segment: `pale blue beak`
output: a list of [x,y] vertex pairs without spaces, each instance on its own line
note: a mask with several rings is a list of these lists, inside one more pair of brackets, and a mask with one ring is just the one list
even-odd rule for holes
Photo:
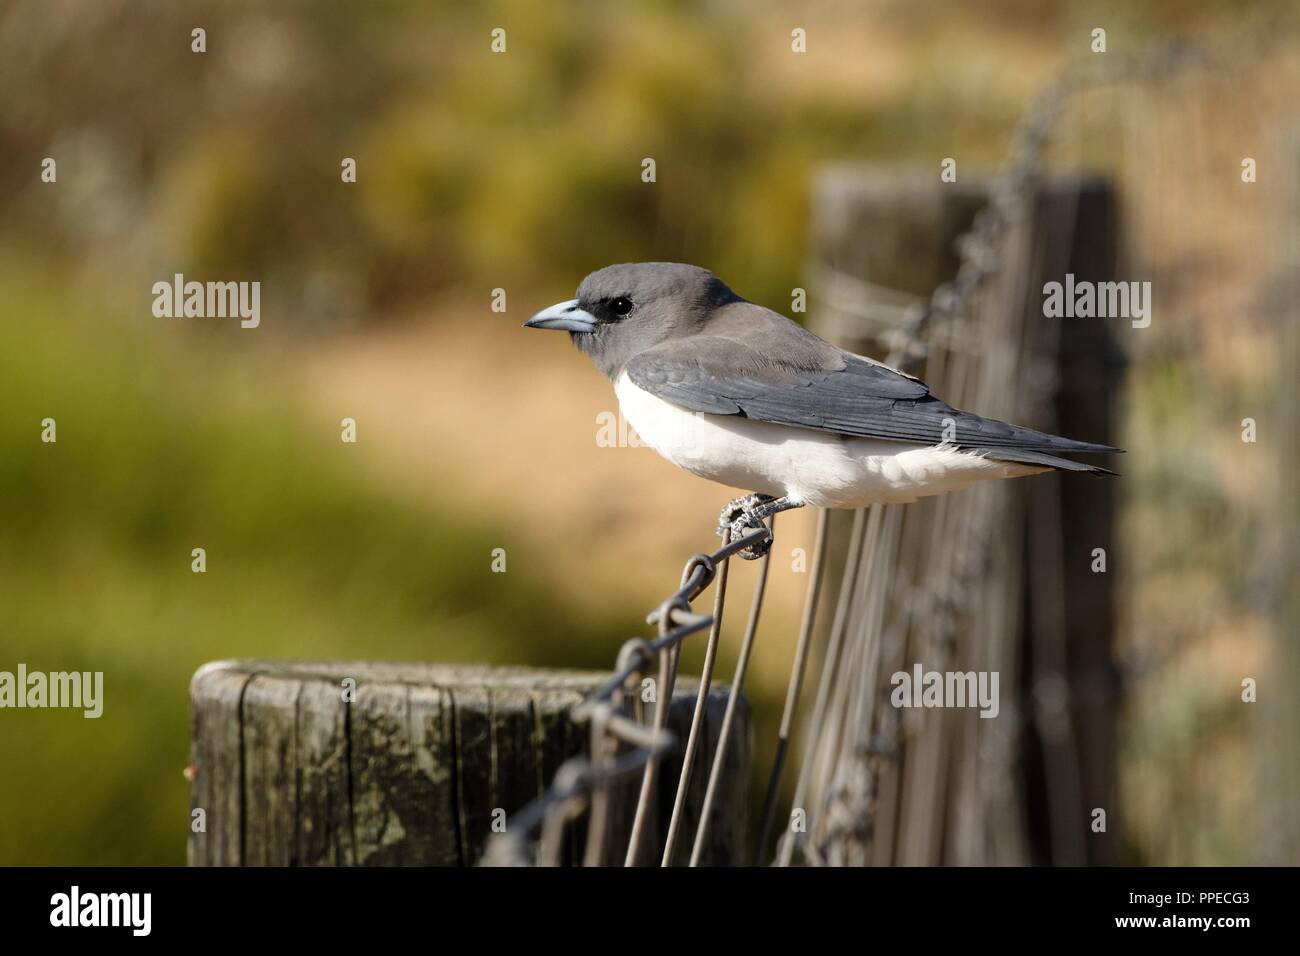
[[537,313],[524,323],[524,327],[533,328],[562,330],[572,332],[593,332],[598,322],[593,315],[579,307],[579,300],[574,299],[556,304]]

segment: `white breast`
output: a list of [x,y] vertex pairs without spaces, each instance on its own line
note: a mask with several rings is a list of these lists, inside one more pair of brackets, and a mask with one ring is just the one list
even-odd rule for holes
[[946,445],[935,446],[844,436],[797,427],[761,422],[741,417],[689,412],[637,387],[623,373],[614,384],[623,415],[643,442],[673,463],[694,474],[747,492],[758,492],[779,497],[789,495],[816,507],[854,508],[873,503],[902,503],[963,488],[976,481],[1033,474],[1046,469],[996,462]]

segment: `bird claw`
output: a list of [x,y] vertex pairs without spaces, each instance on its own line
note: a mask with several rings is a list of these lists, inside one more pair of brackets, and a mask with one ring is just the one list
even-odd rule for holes
[[[742,538],[757,529],[768,530],[763,520],[752,516],[746,515],[733,522],[731,526],[731,536],[733,541]],[[744,560],[755,560],[761,558],[770,551],[773,539],[771,534],[767,533],[736,553]]]
[[734,523],[746,514],[751,514],[754,507],[775,500],[770,496],[757,493],[742,496],[727,503],[720,513],[716,532],[721,536],[725,530],[731,529]]
[[[759,529],[768,530],[763,518],[754,513],[754,508],[776,500],[770,496],[761,494],[750,494],[729,502],[723,509],[719,517],[717,532],[721,538],[730,532],[730,540],[735,541]],[[772,542],[772,535],[768,533],[737,553],[743,560],[756,560],[769,552]]]

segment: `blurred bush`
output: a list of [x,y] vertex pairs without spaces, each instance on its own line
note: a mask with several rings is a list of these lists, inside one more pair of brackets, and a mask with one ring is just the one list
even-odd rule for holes
[[[562,16],[550,5],[516,2],[488,6],[414,3],[170,4],[17,3],[9,12],[0,53],[7,79],[0,93],[0,145],[11,158],[0,207],[5,229],[67,254],[109,256],[110,269],[128,255],[162,272],[267,277],[336,313],[380,314],[455,284],[527,285],[564,276],[566,283],[607,262],[652,256],[706,262],[724,273],[746,272],[752,293],[786,297],[801,264],[806,170],[815,157],[861,149],[869,139],[859,100],[802,109],[764,78],[768,58],[748,56],[739,11],[723,5],[578,3]],[[104,210],[81,205],[51,219],[32,171],[47,154],[58,158],[65,197],[93,175],[97,194],[114,196],[116,235],[103,236]],[[788,54],[788,29],[767,36],[772,59]],[[357,159],[358,184],[340,183],[342,158]],[[497,25],[508,30],[505,54],[490,51],[490,32]],[[190,29],[207,29],[207,54],[190,52]],[[658,185],[641,182],[641,160],[657,161]]]

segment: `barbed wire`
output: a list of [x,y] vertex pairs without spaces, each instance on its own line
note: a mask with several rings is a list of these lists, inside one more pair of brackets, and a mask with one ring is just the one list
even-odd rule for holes
[[[560,766],[549,790],[515,814],[506,833],[494,835],[482,861],[484,865],[530,865],[528,841],[539,826],[544,829],[537,862],[558,864],[562,834],[555,826],[591,809],[584,861],[595,866],[603,859],[607,834],[602,806],[612,782],[639,771],[644,776],[627,852],[627,864],[632,865],[638,858],[659,759],[677,744],[676,735],[665,726],[683,640],[708,628],[714,646],[721,621],[720,606],[725,597],[725,579],[729,558],[745,548],[773,537],[771,524],[733,541],[726,532],[721,546],[710,554],[694,554],[684,565],[681,587],[647,615],[647,623],[658,626],[657,639],[632,638],[620,650],[614,674],[572,710],[570,719],[591,728],[590,757],[573,757]],[[622,713],[623,696],[638,689],[642,679],[656,664],[659,668],[654,721],[649,728]],[[690,760],[708,692],[708,679],[702,676],[670,832],[664,860],[670,859],[674,826],[680,819],[683,793],[690,774]],[[719,579],[714,615],[695,613],[692,604],[715,580]],[[759,581],[766,581],[767,554],[760,563]],[[750,634],[755,629],[758,617],[757,609],[751,616]],[[636,749],[618,754],[617,745],[629,745]],[[728,700],[728,714],[735,712],[732,700]],[[732,688],[732,699],[738,696],[738,688]]]

